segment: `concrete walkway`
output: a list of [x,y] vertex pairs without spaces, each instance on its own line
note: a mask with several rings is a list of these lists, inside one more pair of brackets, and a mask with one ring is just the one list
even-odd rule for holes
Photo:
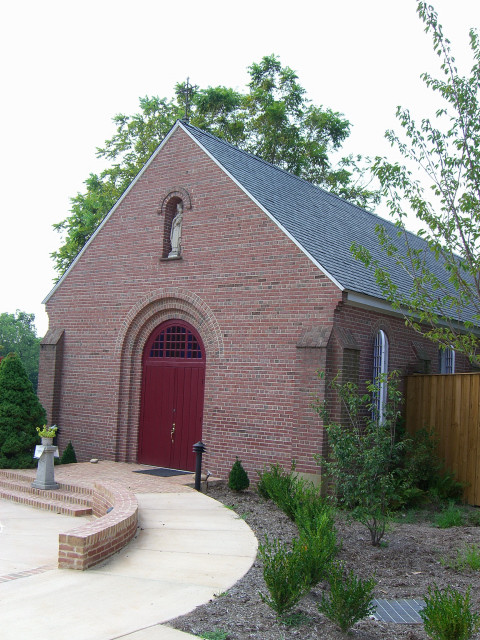
[[67,640],[112,640],[119,637],[134,640],[184,640],[194,637],[167,627],[163,623],[187,612],[229,588],[248,571],[256,556],[257,540],[247,524],[233,512],[209,497],[185,487],[186,478],[174,480],[131,473],[140,465],[123,465],[120,470],[116,463],[102,463],[88,467],[89,463],[56,470],[56,478],[61,481],[77,482],[85,484],[106,475],[134,488],[139,505],[139,528],[137,536],[125,549],[104,563],[84,572],[56,569],[59,532],[79,525],[79,519],[50,513],[0,500],[0,624],[2,640],[18,640],[34,634],[36,640],[59,638]]

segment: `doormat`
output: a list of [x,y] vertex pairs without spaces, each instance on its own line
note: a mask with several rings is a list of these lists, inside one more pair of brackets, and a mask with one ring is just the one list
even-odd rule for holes
[[167,477],[181,475],[192,474],[192,472],[178,470],[166,468],[151,468],[153,469],[140,470],[136,470],[132,472],[137,473],[145,474],[162,477]]
[[387,622],[410,624],[418,624],[424,622],[418,613],[425,607],[424,599],[418,599],[406,599],[392,600],[374,599],[373,604],[376,608],[372,616],[375,620]]

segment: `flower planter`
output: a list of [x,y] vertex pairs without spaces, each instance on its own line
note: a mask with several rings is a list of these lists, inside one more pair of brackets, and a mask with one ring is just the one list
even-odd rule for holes
[[41,444],[44,446],[51,446],[53,443],[53,438],[43,437],[41,437]]

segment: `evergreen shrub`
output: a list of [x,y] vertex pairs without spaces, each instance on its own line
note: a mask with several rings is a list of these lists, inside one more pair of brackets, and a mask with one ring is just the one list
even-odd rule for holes
[[447,587],[443,592],[435,585],[427,590],[429,595],[425,597],[426,607],[419,612],[424,622],[424,629],[428,636],[434,640],[470,640],[480,627],[480,614],[471,612],[470,603],[470,587],[464,596],[451,587]]
[[228,484],[229,488],[235,491],[242,491],[248,488],[250,483],[248,476],[240,461],[237,457],[235,462],[232,467],[229,476]]
[[296,497],[296,492],[298,488],[297,479],[295,472],[295,465],[293,464],[290,472],[286,472],[279,464],[271,464],[269,469],[265,469],[263,472],[259,472],[260,481],[257,485],[257,490],[262,497],[267,500],[271,499],[291,520],[295,520],[295,510],[297,502]]
[[33,456],[35,446],[38,442],[37,427],[42,427],[46,422],[46,413],[35,393],[31,382],[19,357],[14,354],[8,354],[0,363],[0,468],[6,468],[17,469],[35,467]]
[[318,606],[319,612],[338,625],[343,632],[347,632],[356,622],[372,614],[374,610],[373,599],[373,592],[377,581],[373,578],[366,580],[359,579],[351,570],[347,573],[343,564],[331,564],[328,580],[330,587],[330,593],[328,597],[323,594],[321,601]]
[[310,589],[309,577],[305,575],[301,544],[300,546],[295,540],[291,549],[277,540],[270,541],[266,535],[265,543],[259,545],[259,554],[263,564],[263,575],[270,597],[260,593],[261,599],[276,612],[279,619],[289,612]]
[[337,542],[337,535],[334,523],[334,509],[324,501],[322,511],[318,510],[314,515],[306,508],[298,507],[296,511],[296,523],[299,529],[299,538],[297,543],[301,549],[301,556],[304,568],[304,572],[308,579],[310,586],[313,587],[321,581],[325,579],[328,574],[331,564],[341,547]]
[[77,463],[77,460],[74,448],[71,441],[70,440],[67,446],[62,454],[60,461],[61,464],[66,464]]

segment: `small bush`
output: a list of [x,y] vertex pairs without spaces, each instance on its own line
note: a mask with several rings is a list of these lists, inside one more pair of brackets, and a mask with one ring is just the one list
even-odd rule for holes
[[248,476],[240,461],[237,456],[237,458],[230,472],[229,477],[228,484],[229,488],[235,491],[242,491],[248,488],[250,483]]
[[436,585],[428,590],[428,594],[425,598],[426,605],[424,609],[419,612],[424,622],[425,633],[434,640],[469,640],[480,627],[480,614],[471,612],[470,605],[470,587],[464,596],[451,587],[447,587],[442,593]]
[[295,543],[300,547],[299,552],[303,566],[304,573],[308,580],[310,586],[313,587],[326,578],[330,569],[331,564],[339,550],[339,546],[337,542],[336,532],[333,526],[333,522],[327,514],[322,517],[318,517],[315,526],[301,531],[299,539]]
[[332,506],[320,493],[319,489],[308,483],[300,483],[295,494],[294,519],[299,531],[300,536],[298,542],[302,550],[302,559],[304,563],[304,570],[312,587],[325,578],[326,574],[331,563],[340,548],[337,542],[337,537],[334,525],[334,510]]
[[410,481],[409,484],[414,486],[426,493],[435,482],[441,471],[441,462],[437,453],[438,441],[433,430],[428,428],[421,428],[406,440],[406,446],[404,463],[406,473]]
[[329,597],[323,595],[318,608],[320,612],[333,622],[338,625],[343,632],[347,631],[358,621],[372,614],[374,610],[373,601],[373,591],[376,585],[376,580],[372,578],[365,580],[360,579],[351,571],[346,574],[344,564],[332,564],[328,578],[330,589]]
[[257,490],[264,499],[270,499],[292,520],[294,520],[295,514],[296,499],[295,495],[298,481],[295,472],[295,465],[293,464],[290,472],[286,472],[279,464],[271,464],[269,470],[266,470],[262,473],[259,472],[260,480],[257,486]]
[[66,464],[77,463],[77,460],[74,448],[71,441],[70,441],[61,456],[60,461],[61,464]]
[[259,544],[259,554],[263,563],[263,575],[270,597],[260,593],[261,600],[272,608],[280,618],[290,611],[308,591],[310,586],[308,578],[304,572],[304,564],[301,549],[295,541],[291,550],[277,540],[270,542],[266,536],[264,545]]
[[448,528],[462,526],[464,523],[464,518],[462,510],[451,502],[435,517],[434,524],[439,528]]
[[[442,502],[448,500],[458,501],[462,498],[465,484],[455,479],[455,474],[447,470],[443,470],[444,462],[438,455],[438,438],[433,429],[424,428],[419,430],[412,436],[405,439],[406,447],[404,461],[407,484],[407,489],[405,493],[405,505],[412,506],[428,500],[435,502]],[[412,489],[416,490],[412,494]]]
[[467,512],[466,517],[467,515],[468,524],[472,526],[480,526],[480,510],[476,509],[472,509]]
[[305,526],[310,527],[311,524],[316,522],[317,518],[322,516],[326,513],[331,514],[333,523],[333,511],[330,500],[322,496],[319,488],[314,486],[313,483],[304,481],[296,477],[292,487],[292,504],[293,518],[295,522],[300,530]]

